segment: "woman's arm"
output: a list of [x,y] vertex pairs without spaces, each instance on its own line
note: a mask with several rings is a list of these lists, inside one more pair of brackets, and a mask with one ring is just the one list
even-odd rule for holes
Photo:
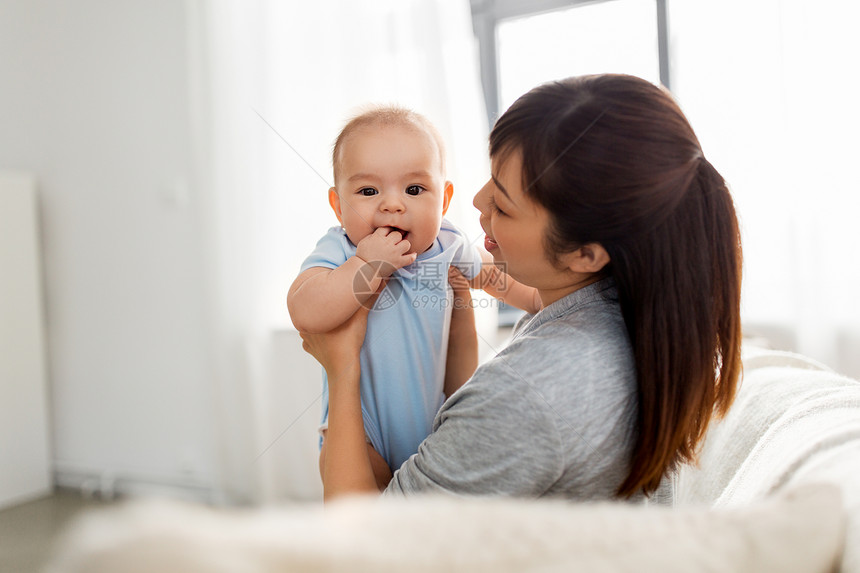
[[[365,443],[366,448],[374,475],[377,487],[381,491],[385,489],[392,479],[392,472],[386,461],[373,447],[369,442]],[[323,440],[320,451],[319,464],[320,477],[324,480],[325,472],[325,463],[327,448],[325,438],[328,430],[322,430]]]
[[[498,494],[534,497],[548,490],[564,472],[565,451],[559,427],[578,435],[585,433],[579,423],[592,424],[592,419],[581,422],[573,416],[558,417],[566,410],[553,407],[533,381],[535,364],[545,367],[545,361],[532,349],[520,348],[516,355],[505,354],[482,366],[462,389],[445,402],[439,415],[438,424],[422,444],[417,454],[395,471],[386,491],[408,493],[441,491],[463,494]],[[360,367],[359,354],[366,330],[367,308],[362,308],[343,325],[327,334],[302,333],[303,345],[327,370],[329,386],[329,425],[326,437],[327,451],[323,465],[324,500],[350,494],[379,492],[365,438],[359,391]],[[569,357],[562,357],[557,363],[570,364]]]
[[571,422],[572,430],[542,393],[530,384],[531,373],[497,357],[480,366],[467,383],[444,403],[434,422],[433,431],[421,444],[416,455],[409,458],[394,473],[385,494],[405,494],[450,493],[458,495],[507,495],[527,497],[537,497],[548,491],[563,475],[568,452],[560,430],[574,434],[583,432],[577,421]]
[[303,348],[317,359],[326,370],[329,388],[329,424],[325,439],[327,450],[322,469],[325,501],[346,494],[379,492],[366,442],[360,402],[360,363],[359,354],[366,332],[368,309],[362,306],[350,319],[327,334],[300,333],[303,340]]
[[324,500],[328,501],[341,495],[366,492],[379,492],[366,442],[360,403],[359,379],[360,369],[358,357],[351,365],[342,370],[334,369],[329,375],[329,427],[327,431],[327,452],[324,462],[323,474]]
[[449,271],[449,282],[453,290],[453,305],[449,333],[444,390],[445,396],[449,397],[467,381],[475,371],[478,365],[478,344],[475,323],[474,310],[471,304],[471,296],[469,282],[453,265]]

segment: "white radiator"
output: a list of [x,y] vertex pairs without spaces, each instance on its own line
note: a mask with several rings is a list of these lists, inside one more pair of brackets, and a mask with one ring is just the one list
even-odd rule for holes
[[40,254],[37,221],[35,181],[33,177],[22,173],[0,171],[0,508],[41,496],[49,492],[51,488],[47,387],[45,368],[44,320]]

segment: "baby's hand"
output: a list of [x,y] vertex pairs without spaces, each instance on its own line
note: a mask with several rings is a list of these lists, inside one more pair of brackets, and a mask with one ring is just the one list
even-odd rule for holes
[[461,272],[458,268],[453,265],[449,267],[448,278],[448,282],[451,286],[455,296],[462,296],[465,294],[470,294],[470,283]]
[[380,265],[380,276],[389,276],[395,270],[413,263],[417,257],[417,253],[408,253],[412,245],[407,241],[402,239],[401,233],[388,227],[381,227],[360,241],[357,246],[356,256],[368,263]]

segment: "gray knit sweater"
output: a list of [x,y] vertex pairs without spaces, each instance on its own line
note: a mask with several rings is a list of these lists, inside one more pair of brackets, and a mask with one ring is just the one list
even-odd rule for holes
[[445,402],[435,418],[432,434],[420,445],[419,450],[396,471],[386,493],[419,493],[442,492],[469,495],[551,496],[579,500],[610,499],[627,474],[634,441],[637,403],[634,359],[612,279],[604,279],[560,299],[534,315],[527,315],[517,324],[511,343],[493,359],[479,367],[471,379]]

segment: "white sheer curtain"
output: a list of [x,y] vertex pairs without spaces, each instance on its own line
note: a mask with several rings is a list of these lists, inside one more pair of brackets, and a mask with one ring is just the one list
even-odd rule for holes
[[477,228],[476,212],[470,205],[472,195],[488,177],[486,137],[488,130],[483,112],[476,48],[467,0],[420,0],[330,1],[316,2],[265,2],[264,97],[257,110],[272,127],[258,120],[255,125],[265,147],[266,175],[270,193],[273,265],[282,273],[269,296],[283,322],[283,285],[289,283],[323,231],[336,222],[325,197],[332,178],[330,157],[334,137],[350,115],[367,102],[398,103],[424,113],[439,127],[447,146],[449,178],[454,182],[456,202],[448,216],[474,233]]
[[331,146],[340,127],[359,106],[370,102],[399,103],[426,114],[439,128],[447,144],[449,177],[455,184],[455,201],[447,215],[477,240],[477,213],[470,207],[471,197],[489,175],[486,147],[487,127],[467,0],[326,0],[315,2],[200,0],[191,3],[193,105],[198,112],[198,183],[205,198],[212,291],[212,345],[220,360],[215,366],[221,409],[219,413],[224,489],[230,499],[258,501],[310,496],[319,488],[314,456],[308,454],[319,414],[319,368],[309,366],[288,321],[284,295],[301,262],[326,229],[337,222],[326,201],[331,178]]
[[803,0],[730,0],[706,3],[674,1],[669,4],[673,89],[691,120],[708,155],[732,186],[742,223],[745,252],[744,322],[749,334],[768,336],[777,346],[794,349],[814,357],[843,372],[860,378],[860,224],[860,183],[855,170],[860,152],[860,107],[856,103],[860,82],[856,73],[860,42],[856,27],[860,19],[859,4],[832,0],[810,2]]

